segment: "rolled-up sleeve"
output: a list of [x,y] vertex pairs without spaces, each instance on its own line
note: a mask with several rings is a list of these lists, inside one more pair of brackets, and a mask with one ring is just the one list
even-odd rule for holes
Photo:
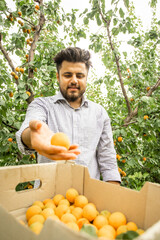
[[114,148],[113,138],[110,120],[107,113],[103,111],[103,113],[102,113],[104,120],[104,124],[103,129],[98,146],[97,151],[98,162],[101,174],[102,174],[103,180],[104,181],[117,181],[121,182],[121,178],[119,173],[118,168],[116,157],[116,152]]
[[25,119],[20,128],[19,131],[16,132],[16,138],[19,150],[24,154],[28,155],[35,151],[33,150],[32,150],[26,147],[23,143],[21,137],[22,133],[25,129],[29,127],[29,122],[32,120],[40,120],[46,122],[46,109],[42,98],[37,98],[29,105],[26,114]]

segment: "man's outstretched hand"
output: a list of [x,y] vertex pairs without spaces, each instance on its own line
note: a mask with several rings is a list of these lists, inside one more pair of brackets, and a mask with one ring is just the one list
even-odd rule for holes
[[30,133],[29,132],[30,137],[30,141],[32,149],[35,149],[39,154],[44,156],[52,160],[72,160],[76,159],[80,152],[78,149],[78,145],[76,144],[70,146],[69,150],[68,150],[64,147],[51,145],[51,137],[52,137],[54,133],[49,129],[48,125],[41,121],[36,120],[32,120],[29,125],[29,129]]

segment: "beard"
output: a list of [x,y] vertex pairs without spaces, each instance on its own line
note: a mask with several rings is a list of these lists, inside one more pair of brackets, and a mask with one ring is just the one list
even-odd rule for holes
[[[81,87],[74,84],[69,85],[66,89],[62,89],[61,84],[59,84],[59,88],[61,93],[65,99],[69,102],[73,102],[77,101],[80,97],[81,99],[85,91],[85,87],[84,89],[79,88]],[[79,91],[74,92],[76,91],[72,91],[68,92],[69,87],[70,88],[75,88]]]

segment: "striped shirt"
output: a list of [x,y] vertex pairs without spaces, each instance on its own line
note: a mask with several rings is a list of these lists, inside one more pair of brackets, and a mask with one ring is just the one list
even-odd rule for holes
[[[114,148],[112,132],[110,121],[110,119],[106,111],[102,106],[87,99],[83,95],[83,99],[80,107],[76,109],[72,108],[65,98],[64,98],[60,92],[58,94],[53,96],[36,98],[28,107],[25,119],[20,129],[16,134],[17,141],[20,151],[24,154],[31,154],[32,150],[26,148],[23,144],[21,140],[21,135],[24,130],[28,127],[31,120],[40,120],[45,122],[54,133],[59,132],[63,132],[68,135],[70,140],[71,144],[78,144],[81,154],[77,156],[75,163],[88,167],[89,172],[91,177],[96,179],[100,179],[100,173],[102,176],[104,181],[121,181],[120,175],[118,169],[116,157],[116,153]],[[38,163],[42,163],[53,162],[53,161],[41,155],[38,155]]]

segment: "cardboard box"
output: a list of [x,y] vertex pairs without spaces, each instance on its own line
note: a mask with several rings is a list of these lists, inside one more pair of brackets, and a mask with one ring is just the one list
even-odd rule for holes
[[[25,220],[25,213],[28,207],[36,200],[43,200],[47,198],[52,198],[55,194],[60,193],[65,195],[67,189],[73,187],[77,189],[80,194],[84,194],[88,199],[89,201],[94,203],[99,211],[106,209],[111,212],[120,211],[126,215],[128,221],[133,221],[137,223],[138,227],[147,230],[144,234],[138,237],[137,240],[160,240],[160,185],[146,182],[143,188],[139,192],[116,185],[104,182],[90,178],[87,168],[82,166],[66,162],[57,164],[53,163],[43,164],[27,165],[7,167],[1,167],[0,172],[0,240],[27,240],[63,240],[61,239],[70,240],[94,239],[83,234],[77,233],[69,229],[62,223],[58,223],[49,219],[45,222],[43,229],[39,235],[34,234],[28,227],[24,226],[19,223],[20,219]],[[36,180],[34,179],[40,179],[41,183],[41,187],[37,189],[31,189],[18,192],[14,190],[19,183]]]

